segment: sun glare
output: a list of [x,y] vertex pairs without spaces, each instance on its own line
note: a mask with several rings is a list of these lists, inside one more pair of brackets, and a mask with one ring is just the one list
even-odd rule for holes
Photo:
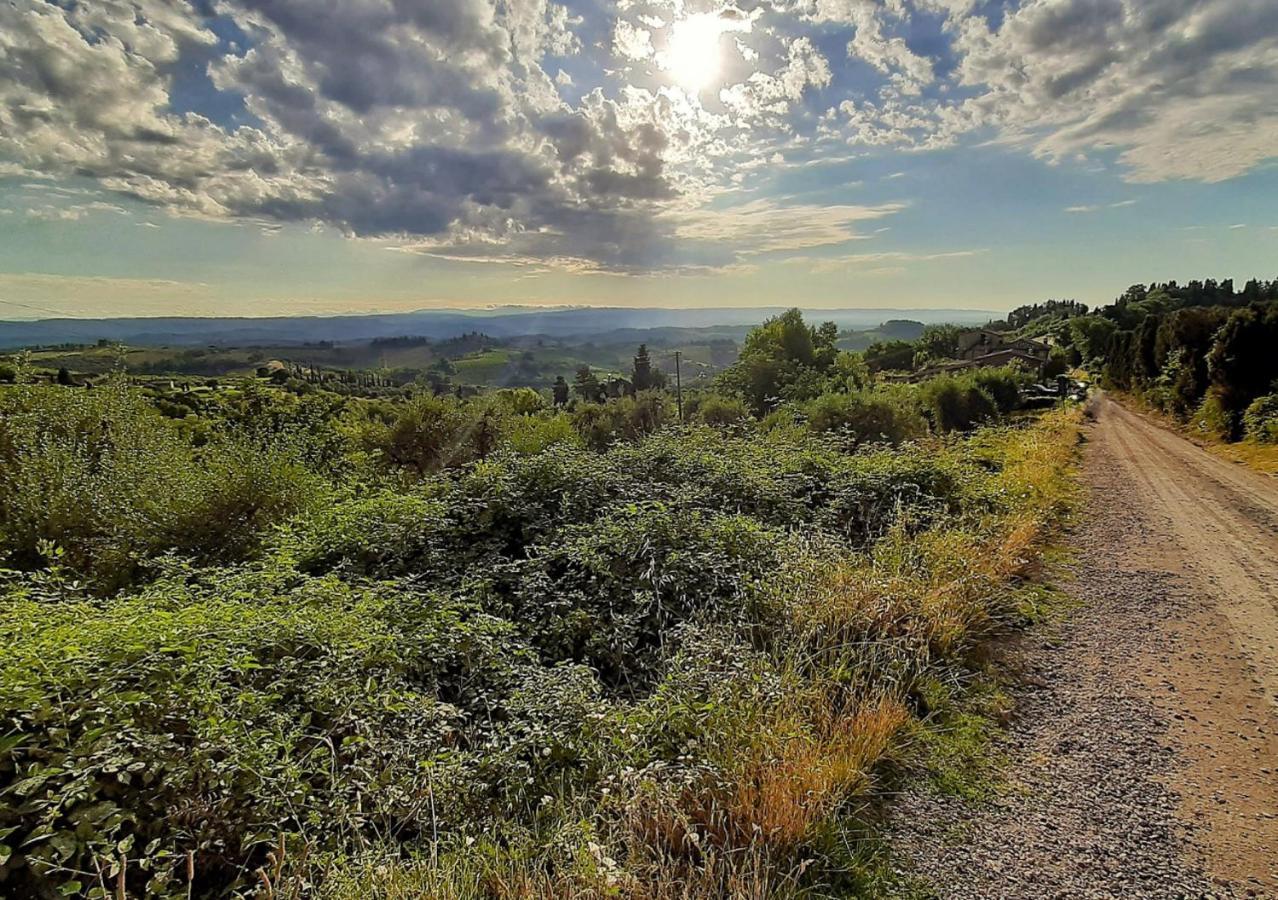
[[696,14],[674,24],[665,54],[665,67],[673,79],[686,89],[694,93],[698,92],[710,83],[719,75],[722,63],[720,40],[728,25],[718,14]]

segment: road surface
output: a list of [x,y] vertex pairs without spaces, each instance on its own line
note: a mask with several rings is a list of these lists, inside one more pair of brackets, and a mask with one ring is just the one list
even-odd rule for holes
[[1020,670],[1016,718],[1007,735],[1005,777],[1010,787],[991,802],[972,804],[923,792],[904,797],[893,817],[905,866],[921,875],[942,898],[1153,898],[1278,896],[1278,480],[1229,463],[1103,397],[1095,405],[1096,420],[1087,430],[1084,471],[1089,496],[1071,539],[1078,553],[1072,576],[1063,585],[1079,606],[1059,628],[1038,630],[1020,642],[1008,660]]

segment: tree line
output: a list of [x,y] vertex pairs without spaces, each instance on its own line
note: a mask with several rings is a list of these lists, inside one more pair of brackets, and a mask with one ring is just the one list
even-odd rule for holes
[[1203,432],[1231,442],[1246,438],[1264,441],[1278,440],[1278,420],[1265,411],[1278,407],[1278,279],[1250,279],[1239,290],[1232,279],[1204,279],[1181,284],[1175,281],[1132,285],[1108,305],[1086,314],[1065,314],[1070,310],[1054,310],[1052,320],[1038,332],[1051,335],[1073,364],[1086,365],[1098,372],[1109,387],[1136,394],[1152,405]]

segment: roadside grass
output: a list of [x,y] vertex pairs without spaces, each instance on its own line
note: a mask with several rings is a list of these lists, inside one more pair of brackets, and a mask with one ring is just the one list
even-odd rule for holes
[[992,673],[982,673],[962,683],[948,683],[938,678],[925,679],[918,690],[929,712],[926,718],[913,723],[909,736],[920,768],[932,791],[971,803],[988,801],[1002,792],[1004,785],[1000,773],[1007,759],[998,745],[998,736],[1011,714],[1013,705],[998,677]]
[[1233,444],[1214,442],[1208,445],[1211,451],[1232,462],[1245,465],[1260,473],[1278,477],[1278,444],[1262,444],[1249,439]]
[[998,736],[1012,709],[1001,675],[985,654],[991,640],[1062,613],[1062,597],[1042,582],[1048,567],[1064,558],[1051,539],[1077,506],[1078,490],[1074,476],[1081,409],[1062,409],[1018,428],[992,430],[972,449],[998,471],[992,510],[974,520],[951,523],[913,534],[899,526],[863,556],[838,557],[814,545],[796,556],[764,595],[782,612],[782,632],[763,642],[767,663],[755,677],[777,679],[770,699],[745,696],[697,736],[708,752],[708,768],[682,771],[673,781],[641,776],[620,780],[614,797],[578,806],[566,819],[583,823],[580,842],[549,866],[546,855],[459,853],[449,862],[359,864],[323,879],[326,897],[342,900],[360,897],[660,898],[763,897],[933,897],[928,887],[903,868],[877,824],[893,791],[922,777],[935,790],[970,803],[987,801],[1003,789]]
[[1106,392],[1132,410],[1179,434],[1222,459],[1244,466],[1265,475],[1278,476],[1278,444],[1264,444],[1249,438],[1232,443],[1224,441],[1210,432],[1193,427],[1193,423],[1183,423],[1147,402],[1137,394],[1113,390]]

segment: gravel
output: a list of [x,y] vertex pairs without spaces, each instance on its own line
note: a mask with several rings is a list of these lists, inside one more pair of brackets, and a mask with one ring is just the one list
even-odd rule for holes
[[1061,625],[1039,627],[1006,647],[1002,664],[1010,671],[1016,714],[1004,737],[1005,789],[993,800],[973,804],[916,787],[892,804],[888,832],[904,869],[928,882],[939,898],[1182,898],[1272,896],[1253,886],[1235,885],[1208,877],[1195,839],[1197,827],[1177,818],[1179,798],[1166,784],[1183,765],[1168,740],[1168,716],[1153,701],[1147,679],[1158,674],[1147,662],[1159,658],[1160,622],[1199,603],[1183,579],[1145,565],[1160,553],[1175,552],[1168,524],[1150,511],[1102,445],[1088,451],[1089,506],[1070,540],[1080,552],[1067,588],[1081,603]]

